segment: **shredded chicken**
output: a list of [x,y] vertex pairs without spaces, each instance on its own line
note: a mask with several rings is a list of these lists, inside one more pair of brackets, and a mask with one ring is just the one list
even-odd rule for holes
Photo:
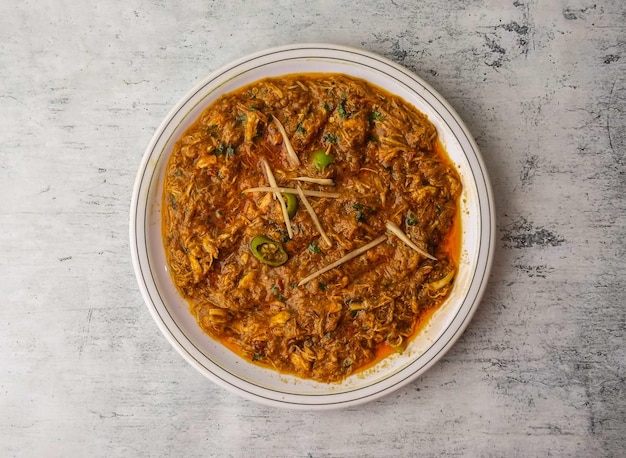
[[[204,331],[248,360],[282,372],[327,383],[339,381],[395,350],[400,352],[454,287],[460,250],[459,199],[462,190],[460,179],[437,138],[437,131],[426,116],[399,98],[364,81],[335,73],[286,76],[262,80],[215,100],[177,142],[167,166],[163,198],[163,238],[171,277]],[[273,175],[269,187],[262,171],[269,169]],[[285,200],[277,206],[274,196]]]

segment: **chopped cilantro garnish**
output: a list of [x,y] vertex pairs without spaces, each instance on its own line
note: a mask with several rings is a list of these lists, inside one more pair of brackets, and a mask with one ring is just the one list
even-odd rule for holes
[[359,203],[355,203],[352,207],[356,212],[356,218],[357,222],[364,222],[366,218],[365,219],[365,214],[363,205]]
[[381,121],[385,118],[383,116],[380,112],[373,110],[375,111],[370,112],[370,120],[373,121]]
[[283,229],[278,229],[278,231],[282,238],[282,242],[285,243],[289,242],[291,240],[288,234],[287,230]]
[[171,194],[169,194],[168,197],[170,204],[173,209],[175,209],[177,208],[176,197],[175,195]]
[[232,145],[228,145],[221,141],[215,152],[216,155],[224,155],[228,158],[232,158],[235,154],[235,150],[233,146]]
[[342,101],[337,107],[338,113],[341,119],[346,117],[346,112]]
[[284,302],[286,301],[286,298],[282,295],[278,286],[277,285],[273,285],[272,287],[272,291],[277,300]]
[[321,254],[322,252],[322,251],[319,247],[317,242],[315,240],[308,245],[308,250],[313,253],[316,254]]
[[324,139],[328,142],[333,144],[337,144],[338,140],[337,136],[334,135],[329,133],[324,136]]
[[214,124],[212,124],[207,127],[207,132],[211,137],[216,138],[218,134],[218,125]]

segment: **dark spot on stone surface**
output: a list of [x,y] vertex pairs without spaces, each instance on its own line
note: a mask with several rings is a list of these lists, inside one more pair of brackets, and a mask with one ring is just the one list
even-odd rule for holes
[[530,28],[528,25],[524,25],[520,24],[515,21],[508,22],[510,23],[500,25],[499,28],[517,35],[517,40],[518,44],[525,54],[528,52],[528,42],[529,44],[528,36],[530,32]]
[[522,272],[526,274],[531,278],[535,277],[540,278],[546,278],[548,274],[552,273],[555,269],[546,265],[536,265],[536,266],[521,264],[517,264],[513,266]]
[[506,248],[530,248],[535,246],[544,247],[551,247],[560,246],[565,240],[562,236],[552,231],[542,227],[536,227],[524,217],[520,217],[518,220],[504,227],[502,231],[503,235],[501,239],[503,241]]
[[522,164],[522,169],[520,173],[520,179],[523,185],[527,185],[531,183],[535,175],[539,162],[539,155],[531,155],[524,160]]
[[396,61],[402,63],[406,60],[410,53],[402,43],[404,35],[405,34],[401,34],[391,37],[387,35],[379,34],[373,34],[376,42],[381,45],[386,45],[389,49],[388,53],[391,58]]
[[54,98],[50,100],[50,103],[53,105],[64,105],[68,104],[70,99],[67,97],[57,97],[59,98]]
[[514,20],[504,24],[499,24],[491,27],[491,32],[482,35],[485,41],[485,45],[488,50],[485,54],[485,64],[490,67],[499,68],[519,56],[527,56],[530,49],[529,44],[532,30],[529,24],[519,23]]
[[618,61],[620,58],[620,56],[618,55],[607,55],[605,58],[604,63],[607,64]]
[[578,17],[575,12],[574,12],[570,10],[564,10],[563,13],[564,18],[568,20],[574,20],[578,19]]
[[521,25],[514,21],[511,22],[507,24],[503,24],[501,27],[506,30],[512,32],[516,33],[520,35],[527,35],[529,31],[529,27],[526,25]]
[[494,40],[487,36],[485,36],[485,43],[489,50],[491,55],[495,58],[490,62],[484,62],[489,66],[496,68],[501,67],[506,53],[506,50],[501,46]]
[[502,54],[502,55],[506,54],[506,50],[493,40],[488,37],[485,37],[487,47],[493,52],[496,53]]
[[595,4],[589,7],[576,9],[569,8],[563,9],[563,17],[567,20],[572,20],[585,19],[585,16],[588,11],[597,9]]
[[518,8],[523,6],[525,5],[521,2],[517,0],[516,0],[513,2],[513,6],[515,7],[519,7]]
[[394,40],[392,44],[392,48],[391,53],[392,57],[396,60],[402,62],[407,58],[408,52],[404,49],[401,46],[398,40]]

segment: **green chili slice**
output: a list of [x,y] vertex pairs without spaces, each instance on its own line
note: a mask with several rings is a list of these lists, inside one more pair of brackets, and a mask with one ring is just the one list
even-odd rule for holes
[[328,166],[334,162],[334,155],[328,154],[323,150],[319,150],[314,152],[312,156],[312,164],[317,170],[321,172]]
[[253,238],[250,243],[249,247],[254,256],[261,262],[267,265],[275,267],[284,264],[289,259],[281,244],[265,236],[260,235]]
[[287,210],[287,211],[289,218],[293,218],[296,214],[298,209],[298,202],[297,198],[295,194],[283,193],[282,192],[282,197],[286,204]]

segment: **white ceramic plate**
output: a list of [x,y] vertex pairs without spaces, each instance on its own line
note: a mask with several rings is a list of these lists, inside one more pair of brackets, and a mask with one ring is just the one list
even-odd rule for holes
[[[267,404],[292,408],[325,409],[349,406],[376,399],[407,384],[422,374],[447,352],[467,326],[484,292],[491,266],[494,247],[494,211],[492,191],[479,151],[469,131],[449,104],[424,81],[406,69],[389,60],[365,51],[333,45],[317,44],[303,44],[275,48],[250,55],[219,69],[199,84],[176,105],[157,130],[145,153],[138,172],[132,198],[130,220],[130,242],[134,269],[144,299],[159,328],[172,345],[190,364],[217,384],[249,399]],[[161,197],[165,166],[177,139],[218,96],[264,77],[310,72],[329,72],[349,74],[366,80],[404,98],[428,116],[438,129],[439,135],[453,162],[457,165],[464,187],[462,198],[462,253],[459,271],[452,293],[424,331],[413,339],[405,352],[390,356],[371,369],[351,377],[339,384],[325,384],[276,373],[245,361],[203,333],[173,284],[167,271],[161,231]]]

